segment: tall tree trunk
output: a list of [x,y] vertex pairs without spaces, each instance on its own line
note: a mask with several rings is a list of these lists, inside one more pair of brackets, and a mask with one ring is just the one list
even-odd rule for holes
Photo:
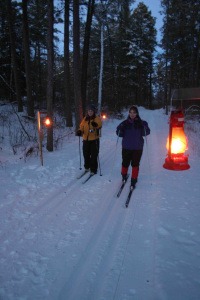
[[[53,43],[53,0],[48,0],[48,22],[47,43],[47,114],[53,121],[53,57],[54,59]],[[47,130],[47,150],[49,151],[53,151],[53,126],[49,126]]]
[[103,31],[104,33],[104,27],[102,23],[101,28],[101,49],[100,66],[99,82],[98,95],[98,113],[100,116],[102,104],[102,90],[103,76],[103,72],[104,56],[104,36]]
[[81,68],[80,57],[80,31],[79,10],[79,0],[74,0],[73,3],[73,60],[74,80],[74,93],[75,111],[76,129],[78,129],[81,120],[83,116],[82,102],[81,95],[81,76],[80,72]]
[[88,3],[88,8],[87,19],[85,29],[85,33],[83,49],[82,67],[81,78],[81,94],[82,98],[83,108],[85,110],[87,94],[87,79],[88,63],[89,49],[90,39],[91,29],[92,19],[94,12],[94,10],[95,0],[89,0]]
[[110,29],[108,23],[106,23],[106,26],[108,35],[109,49],[111,65],[111,74],[112,78],[111,80],[112,84],[111,89],[111,93],[109,94],[113,95],[111,97],[111,104],[114,108],[116,105],[116,98],[117,92],[116,77],[116,73],[114,61],[114,57],[113,44],[112,42]]
[[169,0],[167,0],[166,21],[166,42],[165,59],[165,104],[165,110],[167,116],[168,114],[169,110],[168,103],[169,105],[168,96],[169,96],[168,89],[168,64],[169,46],[169,36],[168,38],[169,30]]
[[71,83],[70,72],[70,67],[69,60],[70,62],[69,47],[69,4],[70,0],[65,0],[65,12],[64,31],[64,83],[65,99],[65,103],[64,108],[65,106],[66,125],[67,127],[71,127],[73,126],[72,117],[71,96],[71,86],[70,81]]
[[7,12],[9,27],[10,44],[11,48],[11,57],[12,65],[14,76],[15,85],[17,101],[18,105],[18,112],[22,112],[23,110],[22,96],[21,92],[20,79],[20,74],[18,66],[16,50],[16,43],[14,30],[13,25],[13,10],[11,0],[7,0]]
[[27,6],[28,0],[24,0],[22,1],[23,15],[23,36],[24,48],[25,66],[26,78],[27,98],[28,107],[27,108],[28,116],[34,117],[34,101],[32,95],[32,85],[31,72],[30,53],[29,33],[29,28],[27,12]]

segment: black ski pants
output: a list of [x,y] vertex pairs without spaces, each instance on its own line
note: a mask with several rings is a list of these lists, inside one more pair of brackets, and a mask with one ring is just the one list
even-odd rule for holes
[[91,172],[97,173],[98,166],[98,162],[99,144],[99,139],[97,139],[95,140],[89,141],[83,140],[83,147],[84,165],[85,169],[90,169]]
[[133,167],[139,167],[140,162],[142,155],[143,150],[132,150],[122,149],[122,165],[126,168],[128,168],[131,163],[132,168]]

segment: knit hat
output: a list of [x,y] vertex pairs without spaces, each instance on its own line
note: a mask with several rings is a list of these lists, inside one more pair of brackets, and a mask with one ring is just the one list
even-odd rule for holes
[[92,110],[94,113],[96,110],[96,109],[95,105],[91,104],[90,103],[87,107],[87,111],[90,110]]

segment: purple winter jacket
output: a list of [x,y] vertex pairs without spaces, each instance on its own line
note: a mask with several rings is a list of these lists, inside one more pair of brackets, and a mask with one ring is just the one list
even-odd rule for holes
[[125,120],[119,124],[116,130],[116,134],[120,137],[122,137],[122,147],[123,149],[132,150],[142,150],[143,148],[144,142],[144,138],[142,137],[149,135],[150,133],[150,129],[147,122],[140,119],[139,115],[138,117],[137,117],[133,120],[129,117]]

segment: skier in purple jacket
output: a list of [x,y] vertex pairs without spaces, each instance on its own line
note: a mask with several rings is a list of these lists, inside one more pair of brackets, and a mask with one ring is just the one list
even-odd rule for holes
[[146,121],[141,120],[138,110],[136,106],[131,106],[129,110],[129,114],[128,118],[119,124],[117,128],[116,133],[119,137],[122,137],[122,165],[121,172],[123,182],[127,179],[127,174],[130,163],[132,167],[131,182],[131,187],[135,188],[135,184],[137,183],[137,177],[138,179],[140,161],[142,156],[144,141],[144,136],[150,135],[150,129]]

